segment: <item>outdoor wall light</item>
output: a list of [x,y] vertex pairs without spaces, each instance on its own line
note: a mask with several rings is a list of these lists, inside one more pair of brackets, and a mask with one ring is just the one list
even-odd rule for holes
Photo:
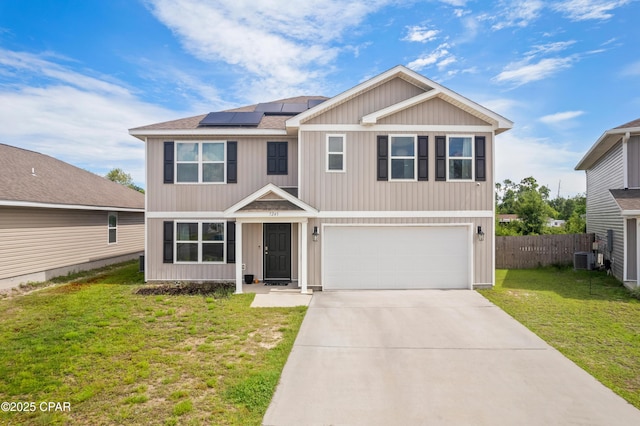
[[315,242],[317,242],[319,234],[317,226],[314,226],[312,235],[314,243]]
[[484,241],[485,233],[483,231],[481,226],[478,226],[477,228],[477,232],[478,240],[480,241]]

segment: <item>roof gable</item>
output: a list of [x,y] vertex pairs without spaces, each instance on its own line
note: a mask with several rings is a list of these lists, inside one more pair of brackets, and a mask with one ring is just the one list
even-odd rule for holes
[[318,211],[301,200],[283,189],[271,183],[269,183],[262,188],[238,202],[224,211],[224,217],[251,217],[256,211],[258,215],[263,216],[265,211],[287,211],[286,216],[314,217],[318,215]]
[[340,94],[315,107],[287,120],[287,127],[298,127],[323,113],[363,94],[389,81],[399,78],[421,89],[423,93],[417,94],[413,97],[368,114],[363,117],[362,124],[375,124],[378,118],[387,116],[437,96],[441,99],[494,126],[496,134],[500,133],[511,128],[513,124],[511,121],[492,111],[403,66],[397,66]]
[[640,134],[640,118],[606,131],[599,138],[591,147],[576,166],[574,170],[588,170],[595,164],[618,142],[623,139],[627,139],[632,135],[636,135]]
[[43,154],[3,144],[0,144],[0,204],[9,205],[18,205],[22,203],[29,203],[33,205],[50,206],[88,206],[98,208],[144,210],[145,198],[143,194],[90,172]]

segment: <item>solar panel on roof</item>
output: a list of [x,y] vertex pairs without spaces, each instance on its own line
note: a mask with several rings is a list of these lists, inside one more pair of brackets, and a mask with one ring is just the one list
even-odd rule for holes
[[260,122],[263,116],[263,112],[211,112],[198,124],[201,126],[257,126]]
[[297,114],[307,110],[308,108],[307,103],[284,103],[282,109],[282,113],[290,113]]
[[273,113],[280,113],[282,109],[283,103],[273,102],[269,103],[261,103],[256,106],[255,111],[258,112]]
[[309,109],[314,107],[324,102],[326,100],[320,99],[312,99],[308,100],[308,107]]

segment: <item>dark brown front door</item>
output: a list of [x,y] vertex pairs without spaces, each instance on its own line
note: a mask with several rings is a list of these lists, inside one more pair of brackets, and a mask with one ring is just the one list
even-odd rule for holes
[[264,280],[291,280],[291,223],[265,223],[264,226]]

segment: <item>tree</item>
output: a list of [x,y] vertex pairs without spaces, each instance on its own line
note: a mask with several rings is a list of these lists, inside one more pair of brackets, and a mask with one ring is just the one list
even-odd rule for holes
[[120,184],[126,186],[139,192],[144,193],[144,189],[134,184],[131,175],[125,172],[119,168],[114,168],[108,172],[105,176],[107,179]]
[[506,232],[516,231],[519,235],[540,234],[544,233],[546,227],[547,219],[557,214],[548,202],[550,191],[547,186],[540,186],[534,177],[527,177],[517,184],[507,179],[501,184],[496,184],[496,195],[497,209],[498,213],[509,214],[518,214],[519,220],[509,225],[510,230],[502,230]]

